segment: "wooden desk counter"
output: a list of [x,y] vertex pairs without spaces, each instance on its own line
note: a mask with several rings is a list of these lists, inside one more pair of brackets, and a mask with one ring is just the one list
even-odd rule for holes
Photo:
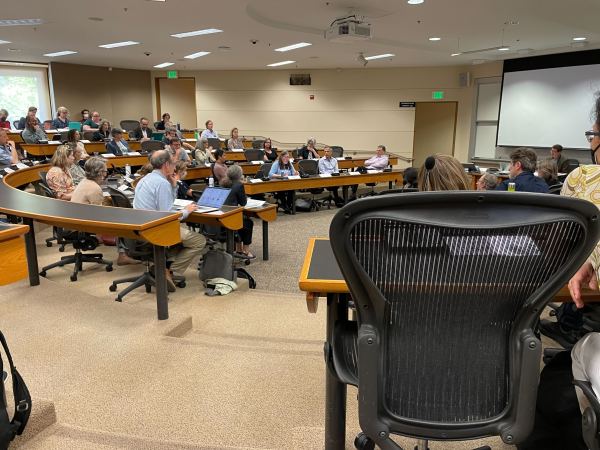
[[18,225],[0,224],[0,255],[3,255],[0,259],[0,286],[9,284],[27,277],[27,262],[25,248],[25,243],[23,237],[29,230],[29,226],[25,225]]
[[[27,144],[22,142],[20,145],[23,150],[30,154],[38,157],[45,156],[51,157],[61,143],[56,143],[50,142],[46,144]],[[105,142],[90,142],[84,144],[85,149],[88,154],[99,153],[107,153]],[[141,141],[127,141],[131,151],[137,151],[141,150]]]

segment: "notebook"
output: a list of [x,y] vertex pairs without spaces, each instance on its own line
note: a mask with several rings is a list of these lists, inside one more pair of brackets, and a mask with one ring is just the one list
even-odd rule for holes
[[203,192],[200,198],[197,203],[198,207],[195,211],[200,213],[205,212],[214,211],[221,208],[229,195],[230,189],[215,187],[207,187]]

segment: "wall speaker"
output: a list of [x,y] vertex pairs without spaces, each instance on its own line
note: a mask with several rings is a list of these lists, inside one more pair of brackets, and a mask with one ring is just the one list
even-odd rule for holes
[[311,78],[310,74],[290,74],[290,79],[289,84],[292,85],[311,85]]
[[464,73],[459,73],[459,86],[463,88],[472,86],[471,85],[471,76],[470,72],[462,72]]

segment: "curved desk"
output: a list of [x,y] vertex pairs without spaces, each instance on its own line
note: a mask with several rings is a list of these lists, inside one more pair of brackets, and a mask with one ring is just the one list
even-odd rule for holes
[[29,230],[28,225],[12,225],[0,223],[0,253],[2,256],[0,259],[0,286],[9,284],[27,277],[27,268],[24,242],[22,236],[26,234]]
[[[33,155],[38,157],[47,156],[51,156],[55,153],[56,149],[61,143],[53,141],[45,144],[29,144],[22,142],[20,144],[21,149],[25,151],[30,155]],[[85,149],[88,154],[99,153],[106,153],[106,149],[105,142],[84,142]],[[128,144],[131,151],[137,151],[141,150],[141,141],[128,141]]]

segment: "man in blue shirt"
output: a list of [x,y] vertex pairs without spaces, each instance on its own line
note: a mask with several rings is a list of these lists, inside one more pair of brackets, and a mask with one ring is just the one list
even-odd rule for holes
[[[337,159],[333,157],[333,153],[331,148],[328,146],[324,146],[324,156],[319,159],[318,166],[318,170],[320,174],[326,174],[339,173],[338,164]],[[333,187],[328,187],[327,190],[332,192],[335,204],[339,207],[343,206],[344,204],[343,200],[339,196],[338,191],[338,187],[337,186]]]
[[515,190],[522,192],[547,193],[549,192],[547,183],[542,179],[534,175],[536,168],[537,160],[537,156],[533,149],[521,147],[513,151],[510,155],[511,162],[509,166],[509,172],[510,178],[497,185],[496,190],[508,191],[508,183],[515,183]]
[[[136,187],[133,208],[168,212],[173,210],[173,203],[176,198],[177,182],[174,174],[175,162],[168,150],[158,150],[153,153],[150,162],[154,170],[140,180]],[[194,257],[200,254],[206,243],[205,238],[200,234],[194,232],[182,226],[180,230],[181,244],[170,249],[167,258],[167,263],[171,270],[167,270],[168,289],[173,290],[175,286],[172,282],[172,272],[183,274]],[[196,203],[192,203],[183,209],[183,215],[181,220],[185,220],[191,212],[197,208]]]
[[18,163],[18,155],[15,148],[9,142],[7,130],[2,128],[0,131],[0,166],[6,166]]

